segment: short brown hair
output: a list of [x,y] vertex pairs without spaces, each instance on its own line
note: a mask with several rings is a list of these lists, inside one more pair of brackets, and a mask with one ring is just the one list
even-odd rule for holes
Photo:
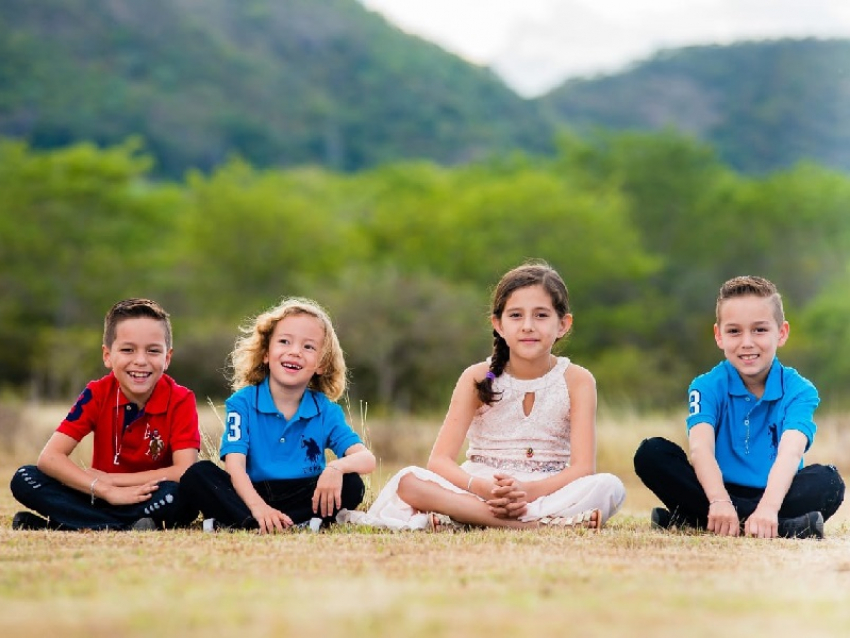
[[716,323],[721,324],[720,313],[723,302],[736,297],[753,296],[770,300],[774,307],[774,316],[779,326],[785,321],[782,299],[775,285],[770,281],[762,277],[746,275],[733,278],[727,281],[721,286],[716,303]]
[[148,317],[162,322],[165,332],[166,346],[169,351],[172,347],[172,331],[169,314],[156,302],[148,299],[140,298],[131,298],[116,303],[108,312],[104,320],[103,346],[110,347],[116,339],[117,324],[126,319],[141,317]]

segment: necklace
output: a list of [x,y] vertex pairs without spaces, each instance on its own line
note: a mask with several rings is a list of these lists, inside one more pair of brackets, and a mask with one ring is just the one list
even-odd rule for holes
[[114,424],[113,428],[114,438],[114,457],[113,462],[115,466],[119,465],[119,458],[121,451],[121,447],[123,443],[123,431],[119,441],[119,430],[123,430],[123,424],[119,421],[123,421],[119,408],[120,386],[116,389],[116,407]]
[[[120,455],[122,450],[124,433],[128,426],[126,422],[127,417],[120,409],[120,385],[116,390],[116,398],[115,417],[113,425],[114,443],[114,453],[113,464],[116,466],[120,465]],[[145,430],[144,439],[150,439],[150,424],[148,420],[145,426]],[[143,416],[144,409],[136,416]],[[129,402],[126,409],[130,408]]]

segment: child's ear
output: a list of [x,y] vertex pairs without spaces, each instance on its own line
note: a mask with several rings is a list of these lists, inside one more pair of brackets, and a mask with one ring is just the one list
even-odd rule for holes
[[715,323],[713,327],[713,331],[716,344],[721,350],[723,349],[722,340],[722,334],[719,326]]
[[778,347],[783,346],[786,342],[790,334],[790,324],[785,320],[779,327],[779,332]]
[[567,314],[560,319],[560,326],[558,334],[558,338],[560,338],[567,334],[570,330],[572,326],[573,322],[573,314]]
[[107,369],[111,369],[111,356],[110,349],[106,345],[102,345],[102,358],[104,365]]

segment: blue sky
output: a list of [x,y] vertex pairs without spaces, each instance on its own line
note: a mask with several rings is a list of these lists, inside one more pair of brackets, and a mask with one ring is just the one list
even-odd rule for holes
[[379,12],[402,29],[429,40],[477,64],[491,66],[506,82],[523,95],[532,96],[545,92],[567,78],[616,71],[663,48],[702,44],[785,37],[850,37],[850,0],[360,0],[366,7]]

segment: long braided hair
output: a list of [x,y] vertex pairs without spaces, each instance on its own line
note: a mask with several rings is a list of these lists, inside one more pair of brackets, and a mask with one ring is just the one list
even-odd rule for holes
[[[500,318],[512,293],[519,289],[540,284],[549,294],[554,308],[561,319],[570,313],[568,290],[563,280],[557,272],[544,261],[534,260],[512,269],[504,275],[494,290],[492,298],[491,313],[493,317]],[[493,381],[503,373],[510,357],[510,350],[508,344],[494,328],[493,352],[487,376],[475,385],[480,400],[485,404],[490,405],[499,400],[501,394],[493,389]]]

